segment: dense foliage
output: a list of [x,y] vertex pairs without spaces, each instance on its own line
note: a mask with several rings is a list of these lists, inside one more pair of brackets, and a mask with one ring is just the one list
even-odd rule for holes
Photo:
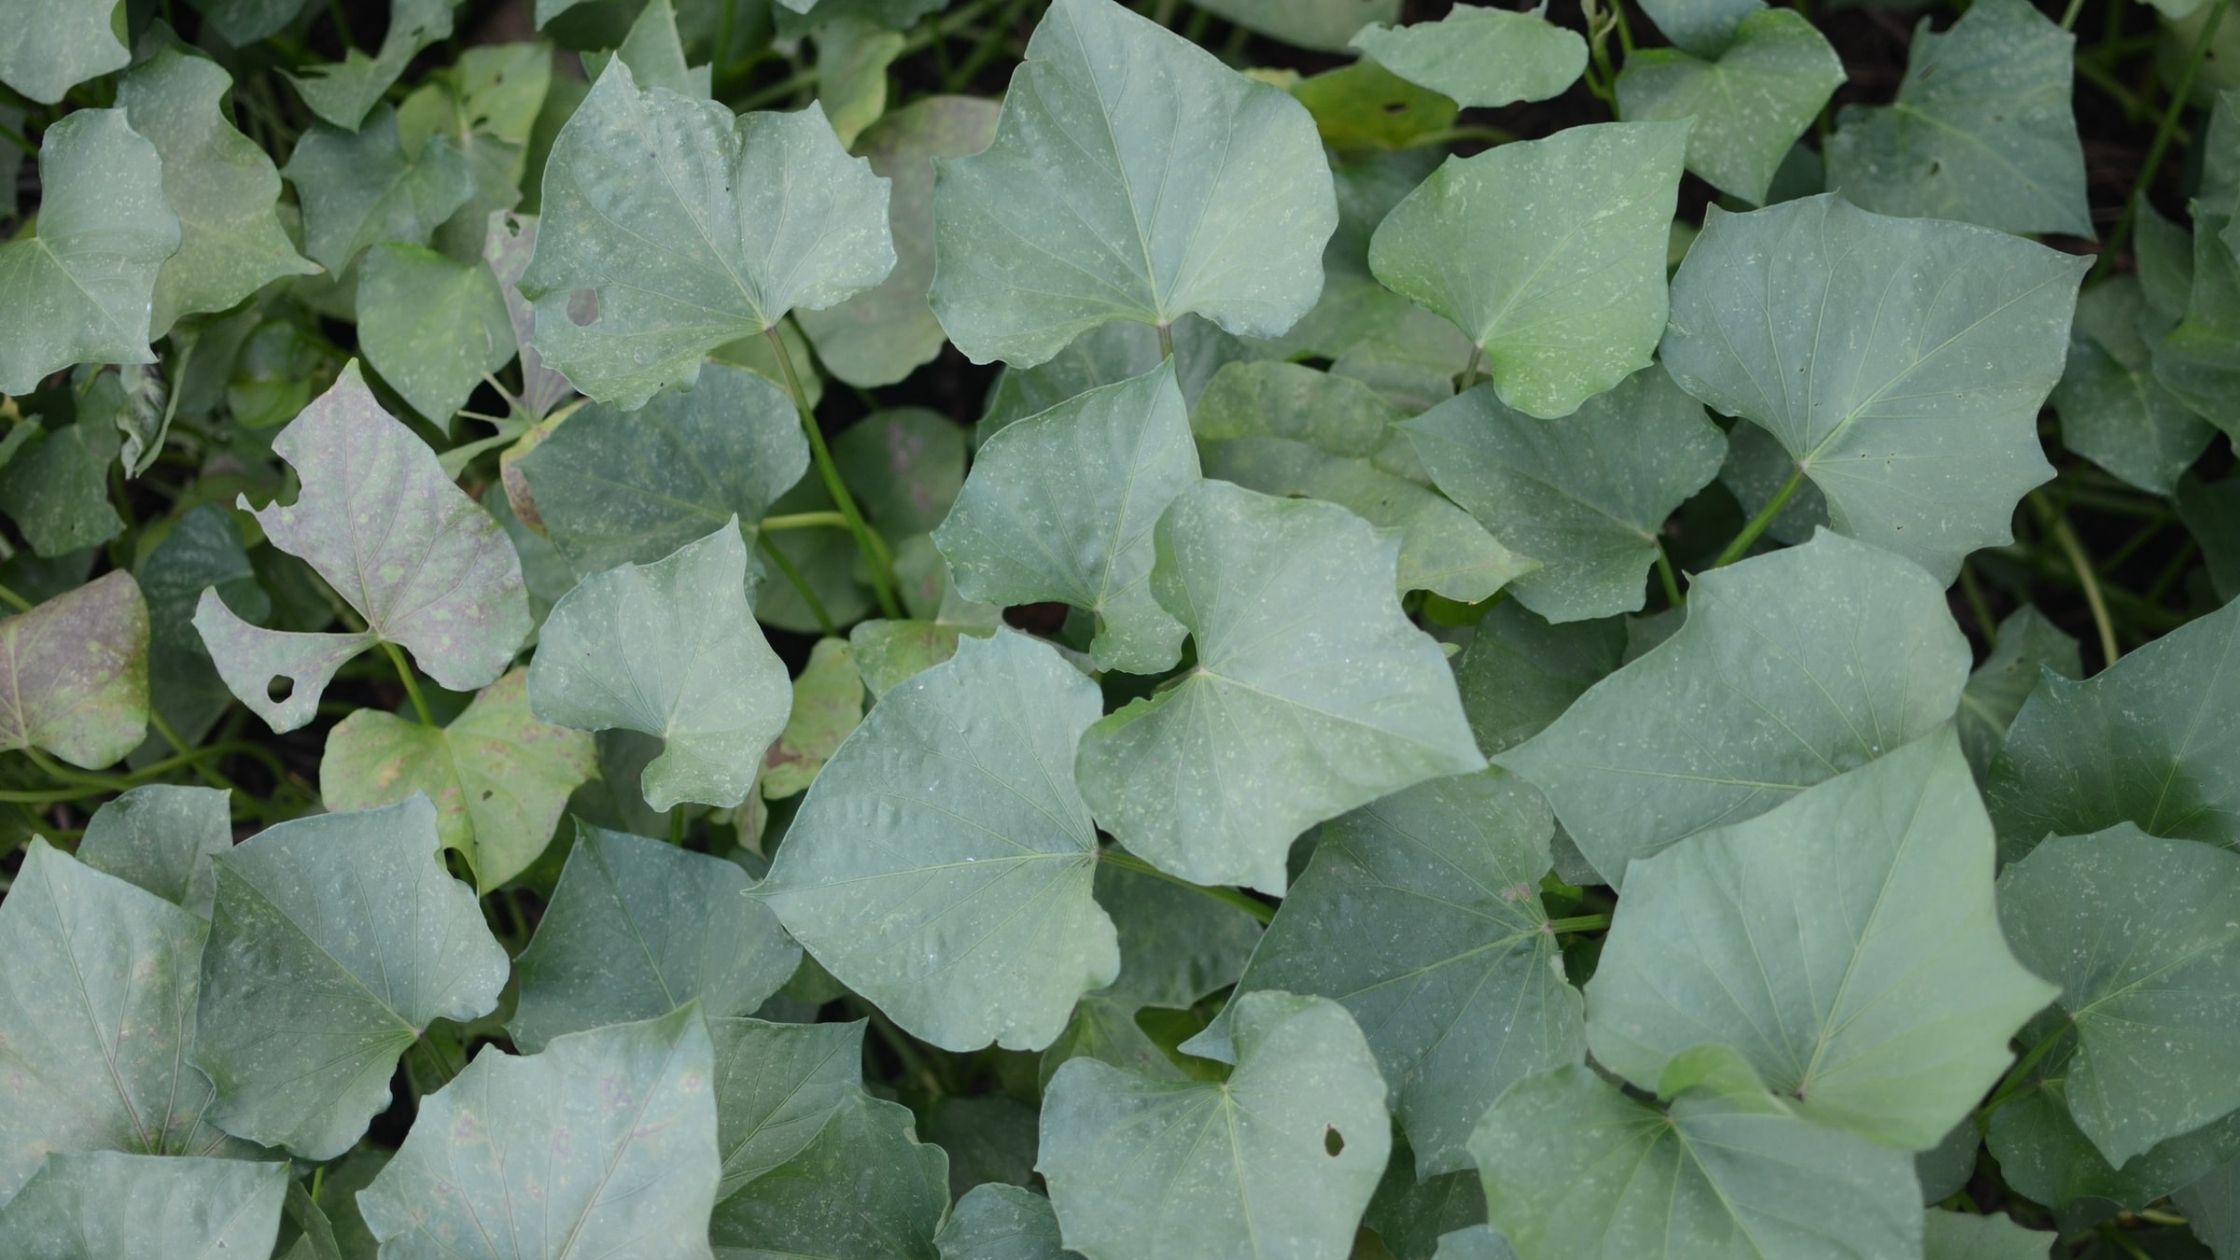
[[2240,1258],[2240,601],[2240,219],[2240,27],[2227,0],[1820,0],[1597,0],[1531,12],[1420,0],[407,0],[0,0],[0,657],[0,1258],[831,1258],[835,1260]]

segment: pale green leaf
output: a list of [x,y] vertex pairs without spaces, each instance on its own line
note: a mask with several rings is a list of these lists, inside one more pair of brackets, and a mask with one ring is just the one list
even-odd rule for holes
[[936,1240],[943,1260],[1058,1260],[1073,1255],[1062,1248],[1055,1212],[1043,1196],[1012,1185],[989,1183],[974,1188],[959,1200]]
[[1195,0],[1197,7],[1243,27],[1296,46],[1326,52],[1344,52],[1351,38],[1368,24],[1397,22],[1401,8],[1400,0]]
[[760,794],[767,800],[779,800],[805,790],[863,718],[864,685],[846,641],[828,638],[817,641],[801,673],[794,679],[792,708],[784,731],[765,755]]
[[982,444],[958,501],[933,538],[954,573],[959,594],[1000,607],[1055,599],[1095,616],[1098,630],[1089,650],[1098,667],[1151,675],[1174,665],[1185,630],[1152,595],[1153,528],[1168,504],[1199,478],[1199,463],[1173,368],[1160,364],[1142,375],[1090,389],[1042,413],[1008,425]]
[[1724,1260],[1736,1256],[1880,1260],[1920,1253],[1923,1218],[1909,1156],[1799,1119],[1765,1094],[1693,1092],[1674,1100],[1668,1112],[1633,1100],[1586,1067],[1574,1066],[1532,1078],[1507,1091],[1471,1139],[1490,1203],[1491,1223],[1525,1260]]
[[1993,898],[1993,835],[1956,737],[1948,727],[1806,791],[1754,819],[1704,834],[1637,863],[1589,986],[1587,1038],[1597,1061],[1642,1087],[1653,1090],[1676,1057],[1707,1042],[1733,1047],[1769,1087],[1792,1098],[1801,1117],[1909,1151],[1932,1148],[1989,1092],[2011,1061],[2007,1042],[2056,992],[2018,965],[2001,935]]
[[861,18],[843,17],[821,24],[814,34],[818,99],[843,147],[853,147],[861,133],[885,113],[888,92],[887,67],[906,50],[903,33]]
[[1385,1085],[1368,1045],[1344,1008],[1326,999],[1260,991],[1239,997],[1234,1021],[1237,1068],[1225,1083],[1150,1080],[1091,1059],[1073,1059],[1058,1071],[1045,1094],[1037,1169],[1046,1179],[1067,1247],[1097,1260],[1186,1260],[1247,1255],[1294,1260],[1343,1260],[1351,1251],[1355,1229],[1385,1166],[1390,1144]]
[[419,792],[437,807],[439,839],[466,859],[481,892],[488,892],[523,872],[546,849],[572,792],[595,774],[595,752],[591,735],[538,721],[530,712],[525,671],[516,668],[481,691],[447,727],[430,726],[377,709],[357,709],[329,731],[319,770],[320,797],[330,811],[355,811],[396,804]]
[[[1237,987],[1239,993],[1270,989],[1323,995],[1342,1003],[1359,1023],[1394,1092],[1395,1110],[1415,1155],[1418,1178],[1472,1167],[1466,1143],[1479,1118],[1509,1085],[1538,1072],[1582,1061],[1586,1047],[1581,998],[1565,979],[1560,953],[1538,898],[1539,880],[1548,873],[1551,820],[1546,805],[1521,781],[1490,771],[1434,781],[1395,794],[1326,825],[1306,871],[1290,890]],[[1199,1054],[1228,1049],[1208,1036],[1186,1047]],[[1226,1041],[1227,1018],[1213,1026]]]
[[2035,436],[2035,414],[2060,376],[2076,289],[2090,261],[1967,223],[1882,217],[1825,194],[1735,216],[1714,209],[1672,283],[1672,311],[1661,354],[1675,381],[1714,409],[1768,429],[1824,497],[1835,530],[1903,555],[1948,581],[1968,551],[2011,541],[2010,518],[2021,495],[2052,476]]
[[2063,445],[2135,486],[2160,495],[2172,495],[2179,477],[2206,449],[2217,432],[2156,377],[2156,348],[2144,338],[2142,327],[2148,318],[2143,288],[2135,276],[2120,276],[2081,292],[2063,374],[2051,397],[2060,418]]
[[1223,483],[1202,480],[1170,504],[1155,530],[1154,595],[1196,640],[1197,665],[1176,685],[1100,720],[1083,737],[1076,770],[1084,797],[1101,825],[1122,843],[1168,872],[1199,883],[1245,883],[1272,894],[1283,890],[1290,843],[1307,827],[1415,783],[1482,767],[1440,648],[1403,616],[1394,592],[1399,542],[1335,505],[1270,497]]
[[2066,1067],[2066,1098],[2076,1122],[2111,1165],[2119,1168],[2163,1141],[2191,1132],[2240,1108],[2240,926],[2231,910],[2240,900],[2240,855],[2191,841],[2156,837],[2126,822],[2099,833],[2050,839],[2004,871],[1999,884],[2000,915],[2023,963],[2058,983],[2067,1021],[2046,1035],[2075,1035],[2076,1048]]
[[1672,637],[1591,688],[1547,729],[1497,759],[1541,789],[1589,862],[1615,887],[1625,880],[1628,862],[1652,855],[1697,830],[1753,818],[1795,793],[1865,764],[1929,732],[1954,715],[1971,656],[1947,609],[1943,590],[1917,567],[1886,552],[1823,531],[1812,542],[1698,576],[1689,596],[1686,622]]
[[1407,423],[1403,430],[1436,484],[1516,553],[1537,559],[1539,567],[1512,580],[1508,588],[1524,606],[1552,621],[1574,621],[1641,609],[1646,599],[1646,574],[1658,556],[1666,517],[1716,477],[1727,448],[1724,437],[1660,366],[1632,375],[1561,420],[1543,421],[1503,404],[1492,388],[1476,388]]
[[1930,1210],[1926,1215],[1924,1230],[1924,1260],[2047,1260],[2058,1234],[2026,1229],[2004,1214],[1978,1215],[1946,1210]]
[[1589,58],[1585,40],[1577,33],[1549,22],[1541,13],[1458,4],[1440,21],[1395,28],[1375,25],[1356,34],[1349,44],[1401,77],[1440,93],[1467,107],[1498,107],[1521,101],[1541,101],[1560,95],[1581,77]]
[[303,210],[304,252],[338,277],[364,249],[383,243],[422,244],[472,196],[474,184],[466,158],[449,136],[432,136],[413,154],[404,149],[395,111],[385,105],[374,111],[354,133],[318,124],[303,134],[281,172],[297,191]]
[[126,67],[131,57],[125,42],[124,14],[116,0],[10,0],[0,15],[10,34],[0,49],[0,81],[40,105],[61,103],[67,91],[78,84]]
[[782,1024],[742,1018],[709,1019],[715,1054],[714,1087],[723,1175],[717,1199],[725,1199],[750,1182],[791,1161],[814,1141],[832,1115],[859,1095],[865,1023]]
[[287,75],[300,97],[321,121],[346,131],[356,130],[421,50],[453,34],[453,9],[461,0],[390,0],[388,20],[380,48],[371,56],[351,47],[341,62],[311,64]]
[[18,1260],[115,1260],[122,1257],[157,1257],[266,1256],[272,1249],[290,1180],[286,1163],[97,1152],[56,1155],[0,1213],[0,1252]]
[[1694,119],[1686,150],[1686,167],[1721,190],[1752,204],[1763,204],[1787,155],[1845,80],[1844,66],[1832,46],[1803,13],[1788,9],[1767,9],[1747,15],[1734,31],[1732,43],[1714,57],[1700,57],[1679,49],[1643,49],[1629,56],[1615,86],[1623,117],[1638,121]]
[[[79,362],[148,363],[156,361],[149,343],[155,290],[163,263],[181,246],[181,226],[162,189],[163,166],[156,147],[130,129],[123,109],[81,109],[70,112],[43,132],[39,154],[41,202],[37,233],[0,243],[0,394],[30,394],[45,376]],[[24,40],[10,39],[10,49],[26,49]]]
[[408,244],[380,244],[366,253],[359,268],[356,307],[360,348],[368,363],[420,415],[446,426],[485,378],[512,360],[516,349],[505,303],[494,275],[482,262],[456,262],[430,249]]
[[954,659],[887,693],[820,774],[789,830],[764,891],[786,926],[827,970],[919,1038],[958,1052],[996,1042],[1009,1049],[1040,1049],[1057,1037],[1080,993],[1112,982],[1120,964],[1113,926],[1091,897],[1096,831],[1071,779],[1074,745],[1102,708],[1096,687],[1049,648],[1015,632],[999,631],[993,639],[962,642]]
[[1689,123],[1612,123],[1569,128],[1545,139],[1506,144],[1468,158],[1452,157],[1383,219],[1370,245],[1369,262],[1378,281],[1458,325],[1480,351],[1493,383],[1509,406],[1542,418],[1560,417],[1649,364],[1667,314],[1666,249]]
[[1460,603],[1481,602],[1535,567],[1538,557],[1512,552],[1466,513],[1431,489],[1411,442],[1398,425],[1403,417],[1361,382],[1289,363],[1263,361],[1228,365],[1208,385],[1191,418],[1208,475],[1271,495],[1311,497],[1337,503],[1378,527],[1401,531],[1398,583],[1400,591],[1429,590]]
[[750,879],[736,864],[666,843],[578,823],[576,840],[535,936],[517,960],[520,997],[508,1028],[518,1048],[535,1053],[559,1036],[611,1024],[660,1017],[692,1001],[710,1018],[745,1015],[778,990],[799,964],[800,954],[768,909],[748,896]]
[[2072,681],[2083,674],[2078,641],[2026,604],[1999,623],[1995,646],[1983,664],[1972,673],[1962,693],[1956,721],[1962,747],[1979,782],[1984,783],[2014,719],[2037,688],[2046,669]]
[[545,174],[538,242],[520,288],[536,302],[535,342],[546,363],[594,399],[634,410],[664,386],[693,384],[703,357],[717,346],[773,328],[790,310],[830,307],[886,278],[895,260],[887,225],[887,181],[845,153],[820,110],[734,116],[728,108],[656,87],[642,91],[620,61],[610,64],[555,141]]
[[395,1157],[357,1198],[384,1260],[556,1260],[593,1256],[657,1256],[669,1260],[708,1260],[707,1223],[719,1176],[712,1088],[713,1054],[706,1022],[689,1007],[660,1019],[600,1028],[557,1039],[540,1054],[522,1057],[487,1048],[449,1085],[421,1099],[419,1117]]
[[596,402],[573,412],[514,466],[527,486],[545,530],[578,573],[587,575],[626,564],[649,564],[737,518],[752,527],[809,467],[809,451],[793,404],[782,390],[751,370],[711,363],[688,391],[661,393],[635,412]]
[[0,1074],[8,1081],[8,1104],[0,1110],[0,1202],[16,1194],[50,1152],[120,1151],[154,1155],[235,1154],[231,1140],[202,1120],[211,1097],[211,1084],[183,1058],[193,1038],[198,965],[207,930],[197,916],[33,839],[0,912],[0,945],[10,962],[0,986]]
[[2011,862],[2049,835],[2083,835],[2127,821],[2152,834],[2240,848],[2240,671],[2230,667],[2240,642],[2240,601],[2147,644],[2089,680],[2047,679],[2024,703],[1986,780],[1985,794],[2000,835],[2001,857]]
[[532,342],[535,309],[519,290],[519,282],[532,259],[537,229],[537,218],[499,211],[491,213],[483,250],[484,259],[498,282],[518,349],[523,391],[518,401],[530,417],[540,421],[573,392],[565,377],[545,365]]
[[1337,219],[1327,166],[1307,112],[1280,89],[1239,76],[1208,52],[1110,0],[1055,0],[1033,35],[1004,103],[995,141],[980,155],[938,163],[935,222],[939,259],[930,300],[950,338],[970,360],[1030,366],[1049,360],[1080,334],[1114,319],[1166,325],[1194,312],[1239,335],[1274,336],[1312,307],[1321,285],[1320,255]]
[[948,1160],[940,1147],[917,1141],[912,1113],[903,1106],[856,1091],[832,1111],[819,1133],[796,1155],[717,1204],[708,1232],[718,1260],[939,1260],[933,1239],[948,1205]]
[[389,1081],[398,1059],[435,1019],[472,1020],[494,1008],[508,971],[506,955],[485,925],[471,889],[448,876],[439,859],[435,809],[417,796],[403,805],[355,814],[320,815],[274,826],[219,857],[210,941],[204,955],[193,1058],[217,1086],[209,1119],[229,1132],[315,1160],[330,1159],[349,1149],[390,1101]]
[[153,784],[130,789],[99,807],[88,822],[75,853],[86,865],[124,880],[168,902],[208,918],[216,881],[211,858],[232,848],[233,840],[228,793],[217,789]]
[[2095,233],[2086,200],[2085,166],[2071,99],[2075,37],[2024,0],[1990,0],[1971,6],[1945,33],[1932,32],[1924,17],[1911,40],[1906,75],[1891,106],[1847,106],[1826,146],[1829,187],[1861,207],[1891,215],[1959,220],[2017,233],[2054,232],[2090,237]]
[[2220,238],[2240,217],[2196,205],[2191,285],[2180,320],[2156,346],[2153,359],[2155,380],[2228,435],[2240,431],[2240,360],[2240,255]]
[[131,575],[119,569],[0,622],[0,687],[0,750],[39,748],[75,765],[91,768],[107,766],[131,753],[145,738],[149,713],[148,656],[149,625],[146,605]]
[[116,95],[134,130],[151,142],[161,156],[163,193],[182,223],[180,246],[158,272],[150,332],[160,338],[180,316],[225,310],[279,277],[316,273],[318,267],[297,253],[276,212],[282,183],[271,161],[257,145],[234,128],[222,105],[233,78],[213,61],[167,43],[123,78]]
[[1364,59],[1288,84],[1292,96],[1308,109],[1325,144],[1341,153],[1402,150],[1431,141],[1454,126],[1458,111],[1455,101],[1403,79],[1374,60]]
[[[273,451],[295,469],[302,487],[294,502],[252,509],[245,494],[237,505],[252,512],[272,546],[306,561],[365,622],[362,632],[307,634],[261,629],[242,621],[210,587],[196,609],[195,624],[230,690],[279,733],[310,722],[325,685],[342,662],[376,641],[404,646],[422,670],[451,691],[472,691],[493,682],[508,668],[531,627],[518,556],[497,522],[444,475],[436,456],[417,435],[381,408],[352,361],[330,390],[304,409],[273,442]],[[282,679],[290,683],[276,700],[271,686]]]
[[861,134],[854,146],[876,174],[891,180],[890,223],[897,263],[884,282],[824,310],[796,312],[796,319],[825,369],[843,382],[867,389],[894,384],[937,356],[948,339],[926,300],[935,265],[934,225],[935,162],[981,152],[995,136],[998,107],[994,102],[964,96],[934,96],[918,100],[885,115]]
[[751,790],[766,751],[784,728],[790,705],[789,677],[755,622],[745,596],[747,554],[736,521],[725,521],[715,532],[651,563],[626,565],[587,577],[557,603],[544,625],[529,675],[530,704],[538,719],[585,730],[626,729],[663,739],[663,752],[645,767],[640,784],[647,804],[658,812],[686,800],[726,808],[740,804]]

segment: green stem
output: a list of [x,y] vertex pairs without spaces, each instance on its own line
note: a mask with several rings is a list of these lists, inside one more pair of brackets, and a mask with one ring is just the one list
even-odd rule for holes
[[1999,1108],[2028,1085],[2030,1074],[2052,1049],[2062,1041],[2074,1024],[2065,1024],[2041,1040],[2020,1058],[2003,1078],[1991,1096],[1977,1112],[1979,1123],[1986,1121]]
[[1472,350],[1461,376],[1458,392],[1466,392],[1477,383],[1483,352],[1483,346],[1473,344]]
[[1971,566],[1963,562],[1959,575],[1959,585],[1976,621],[1987,648],[1995,647],[1997,642],[1997,623]]
[[2083,0],[2069,0],[2059,24],[2063,31],[2072,31],[2083,6]]
[[1516,139],[1514,134],[1501,128],[1487,125],[1459,125],[1422,135],[1411,141],[1408,147],[1415,148],[1438,146],[1461,142],[1481,142],[1491,145],[1507,143]]
[[1742,529],[1713,562],[1712,568],[1723,567],[1743,557],[1770,526],[1802,486],[1804,475],[1802,467],[1798,467],[1773,497]]
[[2103,656],[2103,668],[2114,665],[2120,656],[2120,649],[2093,562],[2065,516],[2037,496],[2031,496],[2028,501],[2043,526],[2047,528],[2073,570],[2094,622]]
[[21,750],[26,758],[51,780],[59,784],[77,785],[83,791],[119,792],[134,786],[131,778],[114,776],[85,771],[63,765],[50,758],[38,748],[26,745]]
[[813,461],[828,493],[862,550],[883,615],[897,620],[904,614],[895,592],[891,555],[883,542],[864,519],[851,492],[844,483],[801,384],[784,341],[774,325],[763,332],[774,351],[783,379],[794,401],[801,424],[810,445]]
[[1163,361],[1171,361],[1174,357],[1174,346],[1171,325],[1166,323],[1161,323],[1156,325]]
[[[151,707],[149,714],[150,724],[178,756],[193,757],[193,751],[160,713]],[[204,764],[202,759],[196,758],[189,763],[196,774],[212,787],[229,793],[236,790],[235,785],[217,770]]]
[[402,652],[395,644],[382,640],[380,645],[392,663],[398,676],[401,680],[422,725],[436,726],[430,709]]
[[767,534],[758,534],[757,542],[764,553],[794,589],[826,637],[837,637],[838,631],[823,603],[796,567],[775,545]]
[[0,585],[0,602],[4,602],[18,612],[29,612],[33,606],[31,602],[4,585]]
[[1668,607],[1678,608],[1684,603],[1684,597],[1677,578],[1677,574],[1662,540],[1657,539],[1656,563],[1659,575],[1668,603]]
[[2215,0],[2211,10],[2188,55],[2187,62],[2166,107],[2154,138],[2116,227],[2111,233],[2094,269],[2096,273],[2105,271],[2121,251],[2135,226],[2138,215],[2173,137],[2211,42],[2231,4],[2231,0]]
[[1596,914],[1548,920],[1544,929],[1551,934],[1562,934],[1604,930],[1610,927],[1613,915],[1608,914]]
[[1107,846],[1098,852],[1100,859],[1116,867],[1195,891],[1245,912],[1263,924],[1271,923],[1276,913],[1274,908],[1236,889],[1200,885],[1170,874],[1121,849]]
[[848,529],[847,517],[837,511],[811,511],[766,517],[759,522],[758,529],[765,532],[821,527]]

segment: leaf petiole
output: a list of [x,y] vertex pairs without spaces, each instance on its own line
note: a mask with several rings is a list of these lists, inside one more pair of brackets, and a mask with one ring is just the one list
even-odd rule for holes
[[841,477],[796,372],[789,351],[774,324],[763,331],[772,348],[811,449],[812,459],[827,490],[863,553],[883,616],[897,620],[904,615],[895,593],[891,554],[879,536],[871,529]]
[[1109,846],[1098,850],[1098,859],[1116,867],[1195,891],[1245,912],[1264,925],[1273,921],[1276,909],[1236,889],[1200,885],[1168,873],[1123,850]]
[[392,663],[405,689],[421,723],[426,726],[433,726],[437,724],[410,668],[401,651],[395,644],[384,640],[379,644]]
[[1723,567],[1743,557],[1784,509],[1802,486],[1804,471],[1800,464],[1775,495],[1742,529],[1713,562],[1712,568]]

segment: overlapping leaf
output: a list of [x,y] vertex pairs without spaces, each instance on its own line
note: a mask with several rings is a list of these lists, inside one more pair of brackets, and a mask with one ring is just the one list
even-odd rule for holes
[[1735,29],[1730,43],[1713,58],[1680,49],[1642,49],[1628,56],[1615,85],[1620,109],[1625,118],[1641,121],[1693,118],[1686,151],[1686,167],[1723,191],[1754,204],[1765,202],[1777,173],[1796,141],[1811,125],[1845,77],[1842,62],[1831,45],[1800,11],[1768,8],[1745,17]]
[[11,38],[0,49],[0,81],[36,103],[50,105],[61,102],[70,87],[124,67],[130,58],[113,5],[103,0],[15,0],[5,12]]
[[1350,44],[1403,78],[1443,94],[1462,106],[1496,107],[1557,96],[1577,81],[1587,66],[1588,49],[1580,34],[1549,22],[1540,11],[1528,12],[1461,4],[1439,21],[1395,28],[1375,26],[1356,34]]
[[2156,347],[2142,334],[2147,315],[2144,289],[2135,277],[2121,276],[2086,290],[2080,296],[2063,375],[2051,398],[2061,418],[2063,444],[2133,485],[2166,496],[2174,492],[2179,475],[2192,465],[2215,436],[2215,430],[2155,376]]
[[218,789],[153,784],[130,789],[96,809],[77,845],[76,856],[88,866],[121,879],[206,919],[209,915],[216,882],[212,859],[234,844],[227,792]]
[[513,358],[515,350],[511,323],[495,276],[482,262],[457,262],[429,249],[404,244],[382,244],[366,252],[360,265],[356,305],[360,346],[369,364],[418,414],[446,425],[483,380]]
[[116,1257],[267,1255],[272,1249],[290,1179],[285,1163],[101,1152],[55,1155],[0,1213],[0,1253],[35,1260],[111,1260]]
[[394,109],[384,106],[374,111],[354,132],[314,125],[298,142],[281,173],[296,187],[303,209],[305,253],[339,277],[366,248],[386,242],[421,244],[473,195],[473,177],[464,156],[447,135],[430,136],[415,153],[405,150]]

